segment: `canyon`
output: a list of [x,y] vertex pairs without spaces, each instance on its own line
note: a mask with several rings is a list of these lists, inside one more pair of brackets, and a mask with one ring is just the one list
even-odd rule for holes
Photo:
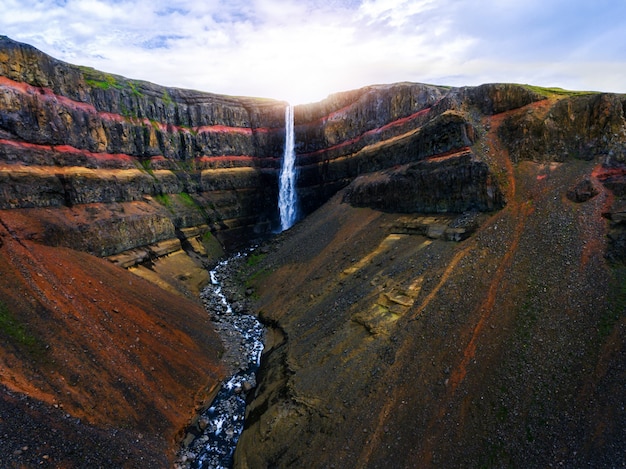
[[300,221],[279,235],[278,181],[285,141],[285,102],[170,88],[62,62],[24,44],[0,36],[0,449],[8,467],[30,467],[46,461],[56,466],[170,467],[188,426],[211,401],[229,370],[223,343],[200,302],[198,293],[209,281],[208,270],[226,254],[247,246],[258,246],[238,275],[241,298],[268,328],[257,388],[251,392],[243,432],[235,453],[234,467],[546,467],[618,467],[626,461],[626,216],[626,96],[506,84],[456,88],[414,83],[376,85],[332,95],[318,103],[294,106],[295,155]]

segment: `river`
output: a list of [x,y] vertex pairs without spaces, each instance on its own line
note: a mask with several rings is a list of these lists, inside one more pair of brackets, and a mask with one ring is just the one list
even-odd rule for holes
[[196,435],[191,443],[180,451],[176,464],[176,468],[187,469],[230,468],[233,463],[233,456],[238,439],[243,429],[247,394],[256,386],[256,373],[259,367],[261,354],[263,349],[264,329],[256,317],[245,312],[245,307],[239,302],[231,303],[224,292],[224,282],[234,272],[232,265],[245,260],[245,254],[237,254],[219,263],[210,273],[211,282],[201,293],[200,297],[214,324],[217,331],[224,339],[226,350],[223,362],[232,364],[235,369],[234,373],[224,381],[220,390],[209,408],[201,414],[194,429]]

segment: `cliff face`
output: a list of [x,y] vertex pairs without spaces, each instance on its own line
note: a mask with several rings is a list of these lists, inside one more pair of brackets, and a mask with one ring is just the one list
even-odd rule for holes
[[[161,87],[57,61],[28,46],[2,38],[0,61],[1,86],[0,119],[0,209],[24,208],[46,222],[39,239],[47,243],[70,246],[101,256],[110,256],[139,247],[178,237],[185,242],[180,230],[200,226],[216,235],[227,247],[243,243],[253,237],[271,233],[276,224],[277,176],[284,145],[284,103],[261,99],[237,98]],[[454,90],[433,86],[404,83],[371,87],[331,96],[321,103],[296,107],[295,118],[298,187],[303,217],[359,175],[464,151],[476,140],[473,123],[458,110],[469,103],[485,114],[542,99],[537,93],[518,87],[503,85],[473,89]],[[496,208],[501,204],[495,185],[493,199],[480,207]],[[447,208],[440,203],[436,210],[459,209],[459,205]],[[61,208],[50,213],[40,209],[48,207]],[[90,221],[76,225],[74,217]]]
[[[0,143],[1,181],[0,208],[70,207],[76,212],[84,212],[95,204],[117,204],[122,209],[132,206],[146,212],[146,217],[103,214],[97,217],[103,224],[110,223],[109,231],[119,231],[118,223],[133,223],[136,233],[109,239],[103,246],[95,246],[97,233],[82,232],[83,244],[80,248],[99,255],[115,254],[133,247],[172,238],[175,230],[206,224],[227,243],[237,243],[255,233],[268,231],[275,214],[276,185],[274,180],[284,139],[284,104],[272,101],[235,98],[161,87],[59,62],[30,47],[3,38],[1,42],[0,69],[2,92],[0,107]],[[56,230],[68,230],[62,214],[55,226]],[[178,199],[187,210],[168,210]],[[51,241],[62,243],[66,236],[56,236]]]
[[[624,305],[626,130],[624,96],[568,92],[502,84],[456,89],[401,82],[335,94],[321,102],[295,108],[296,159],[302,223],[280,235],[250,275],[258,294],[257,311],[276,330],[265,354],[261,382],[249,410],[236,461],[240,467],[331,466],[438,466],[570,463],[613,464],[623,454],[623,421]],[[284,102],[233,97],[162,87],[60,62],[26,45],[0,37],[0,257],[0,343],[4,392],[0,410],[44,407],[35,414],[45,435],[59,408],[86,423],[80,430],[94,447],[110,446],[118,459],[93,460],[95,465],[145,456],[148,450],[171,445],[197,406],[204,404],[225,372],[219,361],[221,346],[200,306],[175,294],[194,299],[207,278],[206,267],[227,249],[270,235],[277,219],[277,178],[285,141]],[[111,426],[146,435],[133,451],[100,429]],[[17,436],[6,445],[17,464],[24,463]],[[54,455],[61,466],[72,458],[59,447]],[[15,396],[29,395],[40,404],[17,404]],[[167,455],[158,454],[151,465],[167,465]],[[0,423],[19,421],[7,411]]]
[[[375,191],[378,198],[389,200],[388,207],[394,210],[435,212],[462,211],[470,208],[472,201],[447,203],[443,195],[457,171],[464,171],[466,175],[458,174],[459,182],[467,180],[470,172],[479,172],[476,158],[472,159],[471,170],[451,155],[461,156],[476,140],[474,115],[461,112],[470,105],[477,113],[490,114],[520,107],[545,98],[532,90],[513,85],[488,85],[476,88],[456,89],[409,83],[391,85],[380,85],[331,96],[323,102],[296,108],[295,116],[298,165],[300,172],[298,188],[306,214],[320,205],[339,189],[346,186],[357,176],[403,165],[410,165],[414,180],[409,181],[404,173],[403,179],[423,191],[416,198],[430,198],[433,203],[406,202],[403,207],[382,195],[379,180]],[[427,187],[418,183],[420,167],[428,166],[428,160],[433,168],[439,161],[437,172],[443,178]],[[474,208],[483,210],[499,208],[503,204],[495,184],[488,190],[494,193]],[[356,187],[350,196],[355,203],[362,204],[362,197],[355,194]],[[483,174],[480,186],[490,185]],[[404,191],[398,189],[399,198],[403,197]],[[448,197],[459,199],[458,194]]]

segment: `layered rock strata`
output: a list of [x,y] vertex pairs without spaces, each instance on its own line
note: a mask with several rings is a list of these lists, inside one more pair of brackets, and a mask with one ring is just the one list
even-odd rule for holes
[[[98,204],[117,204],[120,213],[115,217],[105,214],[97,217],[101,223],[123,223],[134,223],[136,234],[117,241],[107,240],[105,248],[82,246],[96,255],[111,255],[144,244],[172,238],[175,230],[206,224],[227,243],[235,243],[256,233],[267,232],[274,216],[276,192],[275,176],[284,139],[284,103],[269,100],[236,98],[162,87],[56,61],[31,47],[2,38],[0,45],[0,110],[0,209],[66,207],[83,214],[99,210]],[[187,209],[171,213],[172,199],[180,198]],[[127,209],[147,212],[145,217],[136,214],[131,220],[122,213]],[[61,216],[56,228],[64,230],[65,220]],[[64,236],[53,238],[60,243]]]
[[[241,467],[332,466],[433,466],[534,464],[615,465],[623,451],[623,399],[604,399],[624,388],[619,368],[624,352],[622,283],[626,241],[626,129],[624,96],[496,84],[462,89],[401,82],[336,94],[321,102],[295,108],[297,188],[305,221],[280,237],[268,256],[259,256],[248,283],[256,285],[258,314],[271,326],[260,385],[250,408],[235,463]],[[122,428],[136,440],[138,455],[153,447],[167,448],[153,459],[167,466],[175,436],[197,408],[205,404],[225,371],[219,361],[222,349],[199,305],[172,294],[194,298],[207,279],[205,266],[229,248],[270,234],[277,223],[277,176],[283,151],[285,102],[231,97],[158,86],[60,62],[30,47],[2,37],[0,41],[0,257],[0,340],[3,385],[1,424],[23,421],[16,415],[27,405],[38,410],[42,442],[58,408],[81,421],[93,447],[115,445],[115,437],[102,435],[102,428]],[[36,448],[25,462],[18,441],[2,440],[12,465],[34,464],[51,447]],[[58,465],[71,465],[74,445],[51,454]],[[118,455],[93,460],[93,465],[125,464],[119,456],[129,449],[117,444]],[[39,404],[12,405],[16,395],[31,395]]]
[[[40,239],[78,248],[102,257],[175,238],[182,229],[205,225],[223,244],[234,245],[272,231],[277,219],[277,175],[284,142],[284,103],[268,100],[230,97],[163,87],[57,61],[31,47],[3,38],[0,68],[2,96],[0,118],[0,209],[29,208],[32,214],[47,221]],[[333,95],[321,103],[296,107],[295,122],[298,186],[303,216],[310,212],[359,175],[460,151],[473,144],[476,138],[473,125],[460,110],[468,103],[487,113],[544,99],[528,89],[507,85],[453,90],[437,86],[403,83],[394,85],[381,85]],[[80,236],[76,236],[72,217],[97,221],[101,227],[94,233],[93,223],[79,225]],[[60,207],[44,216],[41,208]],[[107,231],[109,239],[99,242],[101,232]]]
[[419,161],[462,152],[475,142],[476,136],[471,115],[461,112],[469,106],[484,114],[504,111],[545,99],[545,97],[529,89],[514,85],[486,85],[481,87],[456,89],[411,83],[373,86],[350,92],[334,94],[320,103],[296,107],[295,120],[297,162],[300,173],[298,184],[303,207],[308,212],[316,208],[338,190],[351,182],[356,176]]

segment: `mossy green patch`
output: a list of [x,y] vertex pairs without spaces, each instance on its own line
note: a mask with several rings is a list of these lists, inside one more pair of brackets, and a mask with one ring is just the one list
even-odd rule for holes
[[18,321],[10,311],[6,304],[0,301],[0,332],[14,340],[19,344],[31,347],[35,345],[36,339],[33,335],[29,333],[26,327]]
[[46,350],[41,340],[37,338],[34,332],[29,329],[27,324],[19,320],[4,302],[0,301],[0,336],[4,335],[11,342],[17,347],[25,352],[33,359],[40,361],[43,357]]
[[608,337],[614,329],[615,325],[626,312],[626,267],[622,266],[612,268],[612,278],[610,282],[610,294],[609,305],[599,319],[598,328],[599,335],[602,340]]
[[171,208],[172,206],[172,201],[169,195],[167,194],[158,194],[154,196],[154,199],[159,203],[167,208]]
[[251,297],[253,300],[257,300],[259,297],[258,292],[257,294],[255,286],[260,282],[271,274],[271,270],[266,268],[262,268],[249,275],[242,283],[245,285],[246,289],[250,289],[254,291]]
[[136,97],[142,97],[143,95],[139,89],[138,88],[138,84],[137,82],[129,81],[127,83],[131,91],[132,95],[133,95]]
[[178,196],[183,203],[185,205],[192,208],[199,208],[198,204],[195,201],[189,194],[185,192],[181,192]]
[[222,246],[217,238],[209,231],[206,231],[202,237],[202,243],[205,249],[208,258],[216,260],[224,256],[224,251]]
[[120,105],[120,114],[125,117],[127,118],[131,118],[136,117],[135,113],[123,102],[121,102]]
[[248,256],[246,262],[248,266],[252,267],[257,265],[263,260],[266,255],[267,254],[261,253],[253,253]]
[[140,90],[140,85],[138,81],[128,80],[120,76],[117,76],[97,70],[93,68],[84,66],[79,66],[79,69],[82,71],[85,82],[89,87],[105,90],[115,89],[120,90],[127,90],[130,95],[137,97],[143,97],[143,94]]
[[83,74],[86,84],[93,88],[97,88],[105,90],[108,90],[112,88],[120,90],[124,88],[123,84],[112,75],[104,72],[99,71],[93,68],[81,66],[80,68]]
[[169,94],[168,90],[166,88],[163,93],[161,98],[164,104],[170,106],[168,105],[172,105],[174,103],[173,100]]
[[597,94],[599,92],[587,91],[577,91],[567,90],[557,87],[543,87],[531,85],[521,85],[526,88],[536,93],[546,97],[560,96],[567,97],[587,95],[593,94]]
[[153,169],[151,165],[151,160],[149,159],[143,159],[139,161],[140,165],[140,169],[142,169],[145,171],[154,178],[156,179]]
[[195,171],[195,161],[192,159],[188,160],[181,160],[176,162],[176,170],[174,171],[181,171],[188,172]]

